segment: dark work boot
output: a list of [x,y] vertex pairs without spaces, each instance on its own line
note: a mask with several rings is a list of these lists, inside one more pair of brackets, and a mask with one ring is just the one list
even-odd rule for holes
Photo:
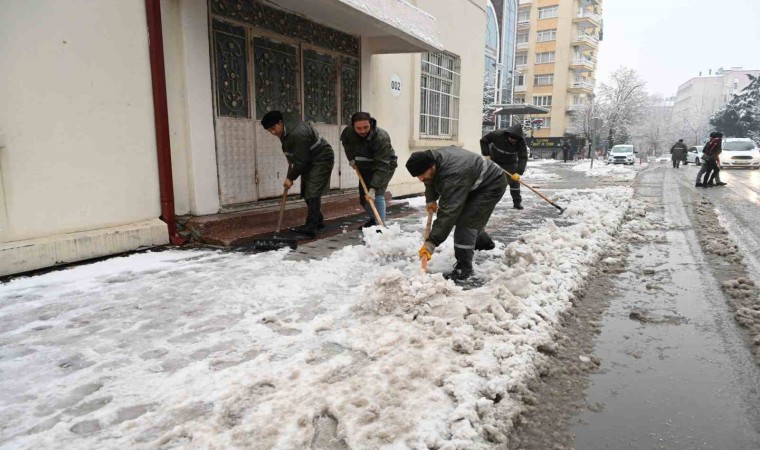
[[307,216],[305,225],[290,228],[290,231],[313,238],[316,236],[319,224],[321,200],[320,198],[312,198],[305,201],[307,205]]
[[495,247],[495,243],[485,231],[481,231],[478,235],[475,245],[475,250],[479,251],[482,250],[493,250]]
[[[474,254],[474,250],[457,247],[455,247],[454,251],[457,262],[454,266],[454,270],[444,275],[444,278],[455,281],[460,281],[465,280],[473,274],[472,262]],[[474,232],[477,230],[469,230],[469,232]]]
[[444,278],[455,281],[460,281],[468,279],[473,273],[473,269],[471,264],[463,261],[457,261],[454,266],[454,270],[444,275]]
[[289,228],[290,231],[307,236],[312,238],[316,237],[317,230],[316,227],[307,224],[303,225]]
[[513,205],[514,209],[523,210],[524,208],[521,204],[521,202],[514,202]]
[[367,220],[364,224],[359,227],[359,230],[361,230],[364,228],[366,228],[371,227],[376,225],[376,222],[374,218],[370,218],[372,219]]

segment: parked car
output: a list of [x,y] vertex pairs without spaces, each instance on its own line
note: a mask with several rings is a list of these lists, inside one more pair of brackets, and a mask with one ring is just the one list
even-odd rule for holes
[[760,150],[753,140],[746,138],[724,138],[722,146],[723,151],[720,156],[721,168],[730,168],[730,167],[760,169]]
[[608,155],[606,162],[608,164],[624,164],[633,165],[635,161],[635,151],[633,145],[614,145]]
[[686,158],[686,162],[685,160],[684,165],[688,165],[690,163],[697,165],[701,165],[702,162],[701,157],[702,148],[697,146],[692,146],[688,148]]
[[657,162],[667,162],[672,160],[672,159],[671,155],[663,154],[661,155],[659,155],[656,159]]

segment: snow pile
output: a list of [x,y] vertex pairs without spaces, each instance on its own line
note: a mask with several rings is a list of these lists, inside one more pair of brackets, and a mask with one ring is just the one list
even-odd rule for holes
[[[29,448],[56,446],[80,448],[160,447],[293,449],[330,442],[338,448],[489,448],[502,445],[530,394],[527,383],[535,377],[540,345],[550,345],[561,313],[569,308],[575,292],[582,288],[591,267],[599,262],[630,204],[632,188],[614,187],[596,190],[573,191],[556,197],[569,206],[563,217],[570,225],[562,227],[550,220],[493,253],[475,268],[486,284],[466,292],[438,274],[422,274],[416,253],[422,241],[425,211],[380,233],[365,229],[365,246],[346,247],[321,260],[289,261],[287,251],[253,255],[202,251],[141,254],[0,285],[0,357],[3,435],[0,444]],[[444,267],[452,249],[449,239],[430,261]]]
[[636,174],[636,170],[632,168],[611,164],[607,165],[600,161],[595,161],[593,169],[591,166],[590,160],[589,162],[584,162],[574,165],[571,170],[578,172],[585,172],[586,176],[591,177],[598,177],[611,178],[620,181],[626,181],[633,180]]
[[549,172],[533,166],[532,161],[526,170],[526,174],[523,181],[530,182],[552,180],[558,180],[562,178],[561,176],[555,173]]

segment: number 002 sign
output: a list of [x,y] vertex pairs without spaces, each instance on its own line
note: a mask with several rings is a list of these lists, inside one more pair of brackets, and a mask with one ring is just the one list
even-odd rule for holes
[[401,79],[398,74],[393,74],[391,77],[390,85],[391,93],[394,97],[399,97],[401,94],[402,85],[401,84]]

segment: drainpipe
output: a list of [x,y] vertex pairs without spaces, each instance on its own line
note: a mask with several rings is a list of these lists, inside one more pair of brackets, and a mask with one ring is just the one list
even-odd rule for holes
[[184,239],[178,235],[175,219],[175,214],[169,128],[164,57],[160,0],[145,0],[147,20],[153,97],[154,117],[156,137],[161,209],[161,219],[167,224],[170,242],[176,245],[184,244]]

